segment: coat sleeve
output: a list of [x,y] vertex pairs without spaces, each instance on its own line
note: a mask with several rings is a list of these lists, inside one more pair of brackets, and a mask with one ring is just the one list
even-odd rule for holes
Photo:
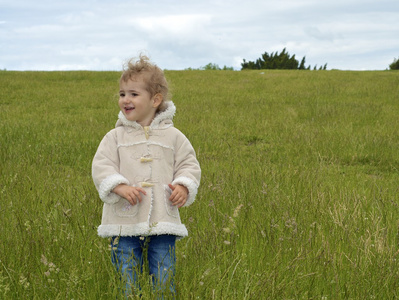
[[100,199],[106,203],[112,204],[117,202],[122,198],[111,191],[120,184],[129,184],[129,181],[119,173],[119,169],[120,162],[117,145],[116,132],[111,130],[102,140],[92,161],[92,177],[99,194]]
[[184,186],[188,189],[189,193],[187,201],[184,206],[188,206],[193,203],[197,194],[201,176],[201,171],[199,163],[196,157],[195,151],[188,139],[181,133],[180,134],[177,139],[177,145],[175,148],[175,164],[174,179],[171,185],[179,184]]

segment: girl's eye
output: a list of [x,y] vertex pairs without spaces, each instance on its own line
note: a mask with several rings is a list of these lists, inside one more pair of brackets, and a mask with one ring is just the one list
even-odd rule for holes
[[136,93],[132,93],[132,96],[138,96],[138,94]]
[[124,97],[126,95],[124,93],[120,93],[119,95],[120,97]]

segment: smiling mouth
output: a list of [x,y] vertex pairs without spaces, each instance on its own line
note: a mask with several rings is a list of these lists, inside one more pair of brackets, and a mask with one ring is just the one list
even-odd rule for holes
[[125,107],[125,111],[127,112],[131,111],[135,109],[134,107]]

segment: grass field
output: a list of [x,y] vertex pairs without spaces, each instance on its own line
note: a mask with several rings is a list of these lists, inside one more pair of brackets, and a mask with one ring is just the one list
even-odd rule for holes
[[[184,132],[196,150],[204,174],[196,203],[181,210],[182,221],[187,225],[190,235],[177,243],[177,282],[179,299],[394,299],[399,297],[399,73],[384,71],[354,72],[342,71],[167,71],[177,112],[174,125]],[[117,280],[111,265],[108,240],[97,237],[96,228],[100,222],[102,204],[91,180],[91,161],[101,139],[115,124],[118,112],[117,99],[119,72],[22,72],[0,71],[0,299],[115,299],[118,292]],[[152,299],[147,286],[144,299]]]

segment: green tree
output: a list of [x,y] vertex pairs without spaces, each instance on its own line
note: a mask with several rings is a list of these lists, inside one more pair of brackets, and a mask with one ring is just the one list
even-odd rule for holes
[[394,60],[389,66],[390,70],[399,70],[399,59],[394,58]]
[[303,70],[305,70],[306,69],[305,64],[305,57],[303,57],[298,69]]
[[[306,67],[305,64],[305,57],[302,58],[301,63],[296,59],[295,54],[291,56],[286,50],[285,47],[280,53],[276,52],[270,54],[266,52],[259,57],[255,62],[249,61],[247,62],[244,58],[242,64],[241,62],[242,70],[247,69],[293,69],[306,70],[304,69],[310,70],[310,66]],[[326,70],[328,64],[325,64],[323,68],[321,66],[319,70]],[[313,70],[317,70],[316,65]]]

